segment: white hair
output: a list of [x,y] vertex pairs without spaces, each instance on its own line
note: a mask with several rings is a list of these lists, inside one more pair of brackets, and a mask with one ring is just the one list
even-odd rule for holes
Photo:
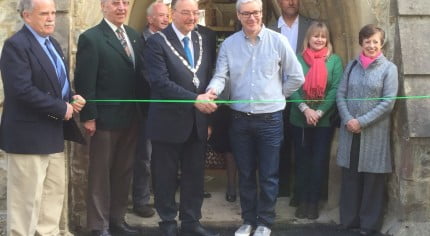
[[25,11],[29,11],[33,10],[33,0],[20,0],[17,5],[17,10],[21,17],[22,17],[23,12]]
[[147,9],[146,13],[148,17],[149,16],[153,14],[153,10],[155,6],[156,5],[160,4],[164,4],[163,0],[155,0],[155,1],[151,3]]

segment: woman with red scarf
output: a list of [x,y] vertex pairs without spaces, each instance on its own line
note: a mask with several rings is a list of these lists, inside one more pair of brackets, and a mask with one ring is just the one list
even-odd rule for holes
[[290,121],[292,125],[293,139],[295,154],[295,192],[299,205],[294,215],[298,218],[318,219],[319,215],[318,203],[321,197],[321,190],[328,171],[329,154],[334,128],[330,122],[330,118],[335,111],[336,101],[335,103],[337,89],[343,73],[343,67],[342,62],[339,56],[333,54],[328,29],[325,23],[319,22],[313,22],[308,30],[303,43],[304,47],[302,54],[298,56],[305,75],[305,82],[302,88],[295,92],[291,97],[292,101],[297,101],[292,106],[290,116]]

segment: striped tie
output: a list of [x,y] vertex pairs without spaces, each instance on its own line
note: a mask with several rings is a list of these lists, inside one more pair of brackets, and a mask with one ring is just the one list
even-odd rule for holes
[[123,28],[117,28],[116,32],[118,35],[120,42],[124,49],[127,55],[131,61],[133,61],[133,57],[132,57],[130,49],[127,43],[127,41],[125,37],[124,32],[122,29]]

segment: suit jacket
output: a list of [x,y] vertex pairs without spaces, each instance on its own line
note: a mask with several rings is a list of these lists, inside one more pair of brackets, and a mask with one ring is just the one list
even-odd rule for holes
[[197,25],[197,30],[201,35],[204,42],[204,45],[206,45],[206,50],[208,50],[210,61],[208,61],[208,65],[212,66],[212,70],[210,71],[209,72],[209,76],[212,77],[213,71],[215,69],[216,61],[216,40],[217,36],[215,32],[209,28],[201,25]]
[[[201,64],[197,72],[197,76],[201,82],[197,89],[192,82],[193,75],[166,43],[164,38],[159,34],[155,34],[148,39],[144,50],[145,70],[151,86],[151,99],[179,99],[194,100],[200,94],[204,93],[207,85],[210,79],[210,75],[213,65],[209,64],[212,50],[208,46],[202,35],[202,48],[203,48]],[[181,143],[186,141],[190,135],[194,127],[196,127],[198,137],[205,141],[207,137],[207,116],[196,109],[193,103],[151,103],[149,108],[148,119],[148,135],[151,140],[175,143]],[[180,55],[181,57],[186,58],[183,47],[170,24],[166,29],[162,30],[168,40]],[[191,39],[194,50],[194,62],[198,61],[200,51],[199,46],[199,41],[196,32],[193,30]]]
[[[5,96],[0,128],[0,148],[9,153],[26,154],[49,154],[62,152],[64,148],[64,137],[67,136],[72,139],[80,139],[82,137],[73,119],[68,121],[63,121],[67,108],[66,102],[62,98],[60,86],[55,69],[48,56],[29,29],[25,26],[5,42],[0,60],[0,67],[3,83]],[[52,44],[64,61],[64,56],[58,42],[52,37],[50,37]],[[70,97],[73,91],[69,91]],[[65,61],[63,65],[67,65]],[[71,128],[75,130],[67,129]]]
[[[142,44],[141,39],[138,33],[128,26],[124,26],[134,52],[135,58],[135,63],[128,57],[116,34],[103,19],[100,24],[86,31],[80,35],[78,42],[78,49],[76,58],[75,81],[76,90],[88,100],[96,99],[109,100],[140,99],[146,99],[148,94],[148,86],[143,77],[141,52],[142,54]],[[114,101],[104,102],[91,102],[90,100],[80,114],[81,121],[96,119],[97,129],[109,130],[128,127],[136,117],[138,106],[134,103]]]
[[[299,21],[298,36],[297,43],[296,54],[298,54],[302,52],[303,47],[303,43],[307,30],[312,22],[313,22],[313,19],[308,18],[301,15],[299,15]],[[281,33],[281,28],[278,27],[278,22],[277,20],[274,24],[269,27],[271,29],[276,31],[277,32]]]

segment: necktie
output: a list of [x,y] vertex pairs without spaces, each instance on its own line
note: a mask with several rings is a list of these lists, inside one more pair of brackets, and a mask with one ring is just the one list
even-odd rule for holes
[[58,80],[62,91],[62,97],[64,98],[68,97],[66,96],[68,93],[68,89],[66,85],[67,76],[66,75],[65,70],[61,62],[61,59],[57,57],[53,50],[55,50],[52,45],[48,38],[47,40],[46,38],[45,45],[54,63],[54,67],[56,71]]
[[187,36],[183,38],[184,48],[184,49],[187,59],[188,62],[191,67],[194,68],[194,64],[193,59],[190,48],[189,47],[189,40],[190,42],[189,36],[188,38]]
[[116,32],[118,35],[120,42],[124,49],[127,55],[132,62],[133,60],[130,49],[127,43],[127,41],[125,37],[124,32],[122,29],[123,28],[117,28]]

